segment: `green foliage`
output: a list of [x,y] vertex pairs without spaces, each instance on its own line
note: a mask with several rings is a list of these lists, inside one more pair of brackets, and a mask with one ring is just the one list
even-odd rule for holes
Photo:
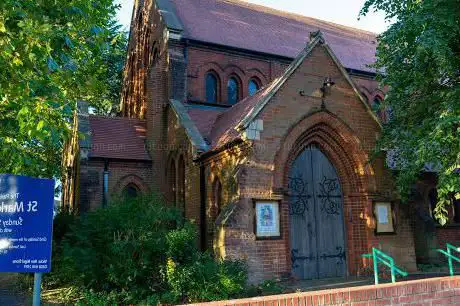
[[61,257],[54,273],[63,283],[72,283],[98,292],[104,292],[109,295],[116,293],[117,298],[122,298],[121,302],[127,302],[157,292],[162,292],[166,287],[161,275],[161,269],[166,260],[167,234],[175,229],[175,225],[179,220],[179,213],[162,205],[162,201],[156,198],[148,199],[131,199],[120,203],[116,203],[105,209],[100,209],[82,216],[75,224],[62,242],[62,252]]
[[[73,217],[63,213],[56,218],[54,226],[56,238],[68,230],[60,244],[56,246],[53,261],[53,271],[44,279],[48,290],[65,287],[75,287],[80,288],[77,298],[74,294],[75,290],[66,290],[65,293],[78,300],[81,305],[111,304],[137,304],[154,305],[158,301],[172,303],[214,300],[240,296],[244,291],[247,277],[245,264],[238,262],[216,260],[208,254],[202,254],[197,247],[197,232],[195,226],[183,220],[180,211],[165,206],[160,198],[146,198],[124,199],[111,205],[107,208],[88,213],[72,221]],[[73,224],[69,226],[58,224],[69,220]]]
[[64,237],[69,231],[71,227],[75,224],[77,216],[71,212],[67,210],[59,210],[53,220],[53,243],[60,245]]
[[425,166],[431,164],[438,172],[438,203],[435,214],[443,225],[446,221],[446,208],[455,197],[460,197],[460,158],[460,22],[460,6],[458,1],[448,0],[367,0],[360,14],[365,15],[371,10],[382,10],[393,23],[379,38],[376,67],[380,71],[385,71],[379,76],[382,86],[388,86],[389,90],[386,96],[383,107],[392,112],[393,119],[385,126],[377,151],[390,150],[396,151],[399,170],[396,175],[398,187],[404,199],[409,196],[411,188]]
[[195,254],[189,258],[191,259],[181,263],[176,262],[171,259],[168,260],[166,268],[166,278],[171,289],[164,298],[169,302],[176,302],[187,303],[218,300],[240,297],[244,295],[247,277],[245,264],[239,262],[217,261],[212,258],[209,254]]
[[63,143],[69,135],[72,114],[77,100],[86,100],[100,113],[110,112],[113,103],[118,103],[118,93],[120,92],[121,74],[127,38],[114,21],[117,6],[110,0],[79,0],[65,1],[43,0],[32,1],[2,0],[0,4],[0,115],[0,173],[9,173],[45,177],[51,177],[60,175],[60,159]]

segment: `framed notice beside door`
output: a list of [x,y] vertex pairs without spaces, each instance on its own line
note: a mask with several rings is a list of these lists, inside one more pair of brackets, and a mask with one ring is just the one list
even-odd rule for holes
[[374,202],[374,214],[376,223],[375,234],[395,234],[394,223],[394,214],[393,207],[391,202]]
[[255,216],[255,233],[257,239],[278,239],[281,237],[280,224],[280,216],[279,201],[265,200],[254,200]]

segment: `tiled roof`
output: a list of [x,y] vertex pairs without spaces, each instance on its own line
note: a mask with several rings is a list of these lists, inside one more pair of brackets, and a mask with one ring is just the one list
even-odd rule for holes
[[193,148],[193,153],[196,157],[198,154],[209,151],[209,147],[202,134],[198,129],[195,122],[190,116],[186,108],[183,103],[177,100],[170,99],[169,104],[176,115],[179,123],[183,127],[185,131],[188,136]]
[[194,121],[195,125],[200,133],[210,145],[211,142],[211,133],[217,118],[221,114],[223,113],[228,109],[220,107],[215,107],[199,105],[187,104],[187,111],[191,119]]
[[309,40],[310,33],[320,30],[344,66],[348,68],[364,71],[375,71],[366,66],[375,62],[376,40],[376,34],[312,18],[280,11],[261,6],[239,1],[211,0],[170,0],[174,6],[177,17],[181,20],[184,30],[183,34],[185,38],[222,45],[287,57],[295,58]]
[[141,120],[122,117],[111,117],[97,116],[89,115],[89,121],[91,142],[90,157],[95,157],[115,159],[141,160],[148,161],[151,159],[146,150],[145,144],[146,132],[146,124],[145,120]]

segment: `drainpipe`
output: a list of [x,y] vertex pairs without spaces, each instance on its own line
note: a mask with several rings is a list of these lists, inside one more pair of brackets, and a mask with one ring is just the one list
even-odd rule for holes
[[109,167],[109,161],[107,160],[105,160],[103,178],[103,207],[105,207],[107,206],[108,198],[108,191],[109,173],[108,169]]
[[185,78],[184,87],[184,96],[182,97],[186,102],[188,99],[187,80],[187,78],[188,72],[187,74],[188,68],[188,50],[189,40],[185,40],[183,55],[184,55],[184,62],[185,68],[184,75],[183,77]]
[[202,251],[205,251],[207,248],[207,243],[206,238],[207,234],[206,215],[206,188],[205,181],[206,183],[205,176],[205,167],[202,162],[201,164],[200,162],[200,221],[201,219],[200,225],[201,247]]

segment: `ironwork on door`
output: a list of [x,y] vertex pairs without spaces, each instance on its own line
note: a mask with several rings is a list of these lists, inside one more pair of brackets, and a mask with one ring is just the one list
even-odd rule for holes
[[310,146],[300,153],[291,166],[289,173],[289,200],[290,234],[291,256],[292,270],[295,276],[301,279],[309,279],[345,276],[346,266],[346,257],[343,212],[343,199],[339,180],[335,168],[324,154],[314,146]]

